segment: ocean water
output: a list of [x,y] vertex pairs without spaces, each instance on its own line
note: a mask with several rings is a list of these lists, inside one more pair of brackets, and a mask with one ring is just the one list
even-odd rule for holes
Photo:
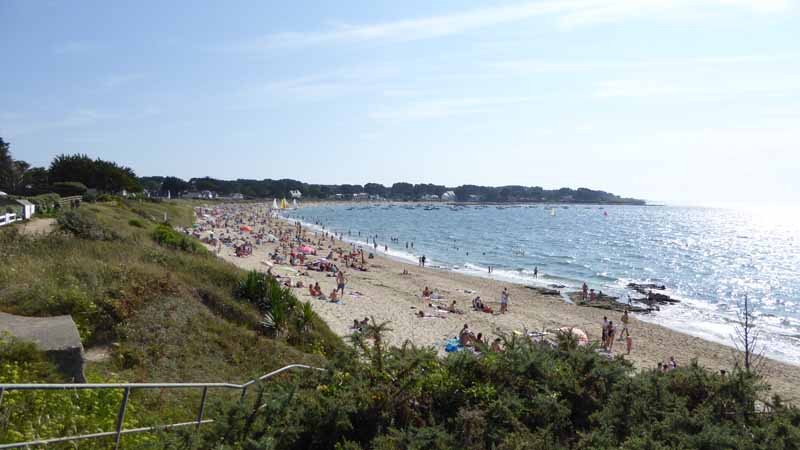
[[[289,217],[345,235],[346,239],[366,245],[367,236],[376,236],[381,253],[388,244],[388,254],[415,264],[424,253],[428,265],[479,276],[489,276],[487,266],[495,267],[491,278],[533,285],[564,285],[577,290],[584,281],[591,287],[611,295],[641,297],[625,287],[630,282],[651,282],[666,285],[666,293],[681,300],[681,304],[663,307],[661,311],[639,318],[731,346],[738,303],[746,294],[755,306],[758,326],[767,356],[800,365],[800,214],[792,209],[759,210],[646,206],[529,205],[511,206],[385,205],[352,204],[303,207],[286,213]],[[538,267],[539,277],[534,279],[533,270]],[[413,242],[413,249],[405,245]]]

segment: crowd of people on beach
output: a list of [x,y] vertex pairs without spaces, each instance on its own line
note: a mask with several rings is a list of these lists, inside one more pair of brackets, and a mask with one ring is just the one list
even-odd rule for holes
[[[370,270],[368,262],[376,256],[354,242],[345,241],[345,234],[328,231],[319,221],[317,231],[307,229],[298,221],[288,221],[276,215],[274,211],[259,205],[224,204],[211,207],[196,208],[198,219],[196,226],[185,231],[201,239],[219,254],[225,248],[230,248],[234,256],[246,258],[269,243],[271,249],[262,263],[267,266],[267,275],[279,281],[288,288],[306,288],[302,280],[294,280],[288,275],[279,275],[272,270],[278,265],[290,266],[298,276],[308,276],[310,271],[325,273],[326,277],[335,279],[332,287],[322,288],[320,281],[308,281],[308,297],[317,300],[340,303],[347,294],[357,298],[363,294],[346,290],[347,280],[346,270],[366,272]],[[441,293],[425,285],[421,295],[424,307],[420,308],[413,314],[420,318],[447,318],[451,315],[462,315],[466,312],[458,307],[456,300],[448,299]],[[629,318],[626,310],[621,319],[622,329],[618,331],[614,323],[604,318],[601,340],[601,347],[609,352],[613,351],[615,337],[625,341],[628,355],[632,348],[632,338],[628,327]],[[500,308],[491,307],[479,294],[472,298],[471,311],[493,315],[509,313],[510,292],[505,286],[496,298]],[[457,338],[463,344],[473,344],[486,341],[480,333],[472,336],[466,328]],[[597,294],[584,283],[582,287],[582,299],[592,301],[603,297],[602,291]],[[378,236],[370,234],[367,240],[377,250]],[[426,267],[427,258],[422,254],[418,261],[420,267]],[[390,237],[392,243],[400,244],[400,238]],[[405,242],[406,248],[414,248],[414,242]],[[533,272],[536,278],[540,274],[537,266]],[[347,230],[347,237],[356,234],[351,230]],[[403,269],[403,275],[410,275],[409,270]],[[388,246],[384,244],[384,250],[388,251]]]

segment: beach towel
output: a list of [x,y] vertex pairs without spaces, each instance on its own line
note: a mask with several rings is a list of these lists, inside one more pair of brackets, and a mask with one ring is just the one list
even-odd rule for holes
[[445,341],[445,351],[449,353],[458,351],[462,349],[463,348],[460,343],[458,339],[454,338]]

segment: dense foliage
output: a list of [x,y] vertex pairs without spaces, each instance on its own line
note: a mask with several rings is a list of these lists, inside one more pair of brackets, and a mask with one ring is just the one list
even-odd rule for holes
[[276,198],[289,197],[291,190],[300,190],[304,198],[325,199],[341,194],[344,199],[352,198],[353,194],[363,193],[388,199],[399,200],[419,200],[428,195],[440,196],[447,191],[453,191],[458,201],[512,202],[542,202],[609,203],[644,204],[639,200],[620,197],[610,193],[582,188],[575,190],[567,188],[548,190],[538,187],[510,186],[494,187],[467,185],[451,188],[442,185],[426,184],[395,183],[389,187],[376,183],[368,183],[364,185],[329,185],[309,184],[289,179],[273,180],[269,179],[259,180],[238,179],[229,181],[210,178],[193,178],[187,182],[175,177],[145,177],[140,180],[142,185],[154,192],[161,192],[164,196],[168,190],[174,196],[187,191],[199,191],[206,190],[216,192],[221,195],[230,195],[238,192],[248,197],[263,198]]
[[653,371],[636,372],[623,359],[607,360],[565,338],[555,347],[527,342],[509,341],[505,352],[477,355],[461,352],[440,360],[432,351],[410,347],[383,349],[378,324],[373,324],[356,338],[355,352],[341,354],[330,363],[327,372],[288,382],[267,385],[251,404],[235,407],[200,440],[185,447],[229,449],[491,449],[796,449],[800,442],[800,412],[773,399],[759,413],[753,408],[762,389],[757,378],[743,371],[724,376],[712,373],[694,364],[665,373]]
[[132,169],[117,164],[113,162],[97,159],[93,160],[86,155],[78,154],[74,155],[60,155],[55,157],[49,168],[49,179],[51,183],[62,182],[79,182],[88,187],[104,192],[118,193],[123,190],[134,191],[139,190],[140,186],[136,176]]

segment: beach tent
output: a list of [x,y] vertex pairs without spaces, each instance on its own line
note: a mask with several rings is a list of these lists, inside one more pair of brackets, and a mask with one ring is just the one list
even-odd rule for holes
[[274,209],[278,209],[278,206],[277,199],[273,199],[273,203],[272,208]]
[[296,209],[298,208],[297,200],[295,198],[293,201],[293,208]]
[[280,207],[282,209],[287,209],[288,206],[287,202],[285,198],[283,198],[281,202]]

